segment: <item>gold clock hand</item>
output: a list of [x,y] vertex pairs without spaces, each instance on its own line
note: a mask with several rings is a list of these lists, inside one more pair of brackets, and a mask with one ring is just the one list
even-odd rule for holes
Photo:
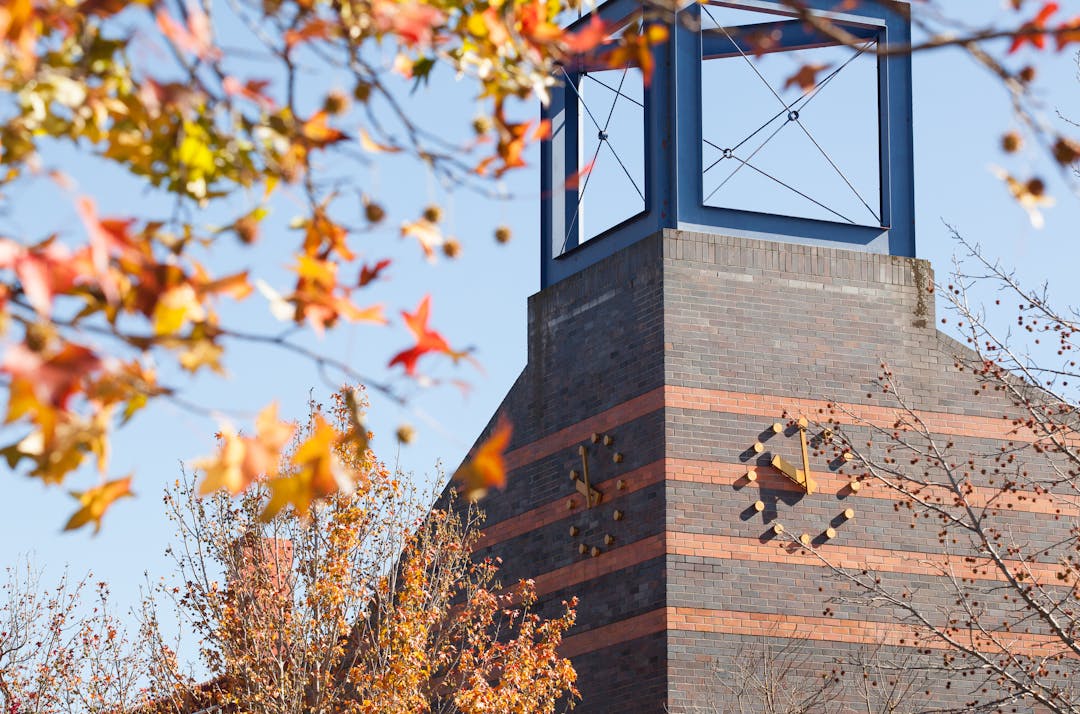
[[589,477],[588,458],[588,453],[587,448],[583,445],[579,445],[579,451],[582,461],[582,467],[584,487],[584,494],[586,498],[588,508],[593,507],[593,490],[590,485]]
[[774,455],[771,462],[772,465],[783,474],[798,485],[805,487],[805,480],[802,475],[802,472],[778,455]]
[[808,422],[805,417],[800,417],[798,421],[803,468],[803,484],[807,494],[812,494],[814,490],[815,484],[810,477],[810,470],[808,454],[808,447],[806,435],[806,431],[808,427]]

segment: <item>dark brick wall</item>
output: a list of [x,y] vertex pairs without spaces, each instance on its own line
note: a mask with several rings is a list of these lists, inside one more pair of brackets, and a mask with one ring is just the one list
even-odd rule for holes
[[[971,378],[954,367],[961,346],[936,332],[930,268],[925,262],[842,250],[665,230],[530,298],[528,364],[498,410],[514,424],[508,487],[484,501],[491,537],[479,553],[504,559],[504,581],[536,576],[545,612],[554,613],[563,599],[580,597],[579,620],[567,642],[580,676],[582,713],[735,711],[732,689],[716,683],[731,680],[748,647],[800,648],[798,675],[810,683],[840,665],[879,650],[872,634],[892,621],[890,613],[852,598],[851,587],[830,579],[821,563],[770,533],[778,521],[791,533],[817,536],[831,523],[839,534],[822,548],[845,559],[869,558],[887,586],[916,592],[944,618],[953,605],[941,579],[912,564],[911,554],[941,554],[936,528],[918,523],[879,487],[869,486],[855,496],[844,490],[844,466],[816,453],[812,466],[830,486],[813,495],[802,494],[766,465],[773,452],[799,462],[798,438],[765,431],[774,422],[835,400],[880,415],[888,413],[876,381],[886,360],[916,409],[947,415],[941,422],[960,452],[992,454],[1002,443],[1000,419],[1010,406],[994,396],[974,396]],[[595,428],[615,435],[624,463],[605,462],[594,448],[593,479],[605,493],[605,503],[591,510],[562,508],[575,493],[567,471],[581,466],[577,450]],[[1001,519],[1033,551],[1064,536],[1071,523],[1025,507]],[[970,686],[936,681],[918,685],[936,702],[964,702]],[[773,633],[764,623],[776,621],[816,633],[816,640],[803,644],[800,632]],[[599,544],[608,532],[616,541],[595,558],[577,552],[577,543]],[[621,493],[613,486],[625,473],[646,473],[637,487]],[[889,646],[879,651],[894,659],[912,656],[911,649]],[[761,477],[756,484],[740,479],[747,467],[758,465]],[[991,603],[993,618],[1007,616],[1005,605]],[[759,438],[767,447],[763,455],[747,450]],[[856,439],[870,436],[862,426],[849,428]],[[851,521],[839,516],[850,506],[857,512]],[[627,514],[622,522],[611,519],[616,508]],[[759,499],[767,505],[760,514],[751,507]]]

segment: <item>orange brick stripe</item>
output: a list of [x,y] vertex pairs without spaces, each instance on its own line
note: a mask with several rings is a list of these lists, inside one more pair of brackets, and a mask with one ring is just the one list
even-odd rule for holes
[[534,578],[538,594],[545,594],[564,588],[580,584],[597,578],[665,555],[664,534],[657,534],[605,552],[597,557],[587,557],[570,565],[550,571]]
[[[568,517],[574,513],[566,508],[567,499],[572,498],[576,499],[578,511],[585,506],[583,498],[572,495],[568,484],[566,497],[561,497],[553,501],[499,522],[485,529],[477,547],[483,548],[526,533]],[[605,500],[633,492],[662,480],[664,475],[664,460],[660,460],[606,480],[592,484],[603,492]],[[615,490],[615,482],[620,479],[626,480],[626,488],[621,491]]]
[[526,465],[566,447],[583,441],[594,432],[604,432],[664,407],[664,389],[657,388],[531,443],[508,452],[505,458],[507,468],[511,470]]
[[[950,646],[936,638],[921,637],[912,627],[894,623],[880,623],[830,618],[711,609],[666,607],[565,638],[560,653],[572,657],[664,631],[731,634],[761,637],[796,638],[820,641],[948,650]],[[962,644],[973,644],[982,651],[995,652],[1005,649],[1013,653],[1042,657],[1067,652],[1066,648],[1051,636],[1023,633],[994,633],[995,641],[974,631],[960,630],[954,636]]]
[[[731,487],[742,479],[748,469],[748,465],[681,459],[667,459],[654,462],[596,484],[605,490],[605,496],[610,498],[613,494],[629,494],[665,479],[678,482],[705,483]],[[497,523],[485,529],[477,548],[488,547],[559,521],[571,515],[566,508],[566,498],[560,498]],[[998,499],[1001,510],[1076,517],[1080,516],[1080,508],[1056,503],[1049,497],[1027,492],[1018,492],[1005,499]],[[859,499],[869,498],[894,501],[898,496],[886,487],[874,482],[864,482],[862,490],[844,501],[843,505],[858,508]],[[756,467],[760,485],[771,489],[797,491],[798,487],[770,466]],[[847,477],[827,472],[815,472],[811,473],[820,490],[827,493],[839,493],[850,482]],[[973,506],[980,507],[1000,493],[992,489],[975,488],[969,498]],[[626,480],[626,490],[619,492],[612,491],[615,481],[620,478]]]
[[[788,541],[763,543],[754,538],[669,531],[642,539],[548,572],[534,578],[538,594],[543,595],[631,567],[666,554],[720,560],[734,560],[752,563],[768,563],[825,568],[829,566],[821,559]],[[942,577],[949,573],[958,578],[1000,581],[1005,577],[984,557],[967,562],[963,557],[948,558],[942,554],[924,553],[828,543],[820,548],[821,556],[838,568]],[[1055,585],[1058,570],[1053,564],[1033,563],[1028,566],[1032,578],[1043,584]],[[1022,563],[1009,561],[1011,566],[1019,568]]]
[[[812,418],[829,416],[843,424],[856,424],[861,421],[885,428],[890,428],[903,413],[898,408],[852,403],[833,402],[837,408],[835,414],[828,414],[829,402],[825,401],[666,385],[664,406],[745,415],[766,415],[773,420],[786,411],[790,414],[800,413]],[[932,433],[979,438],[1024,441],[1032,440],[1030,432],[1018,433],[1010,420],[917,410],[913,413],[919,417]]]
[[[968,501],[975,507],[982,507],[994,500],[1001,511],[1013,511],[1074,517],[1080,516],[1080,508],[1056,501],[1053,496],[1040,495],[1030,491],[1020,491],[1004,495],[994,488],[973,487]],[[667,480],[713,484],[723,486],[748,485],[744,477],[750,466],[746,464],[730,464],[717,462],[681,459],[668,459]],[[860,499],[871,498],[895,501],[900,497],[885,485],[872,480],[865,480],[858,494],[851,494],[843,503],[856,507]],[[776,490],[799,491],[799,487],[770,466],[754,466],[761,486]],[[812,477],[821,492],[834,494],[846,489],[850,477],[828,472],[812,471]],[[953,502],[950,494],[941,488],[941,496],[947,504]],[[923,496],[930,496],[929,489]]]
[[652,611],[582,633],[565,637],[559,651],[565,657],[573,657],[624,642],[630,641],[648,635],[663,632],[667,627],[666,608],[659,608]]
[[[819,549],[822,557],[838,568],[939,576],[951,573],[954,577],[982,580],[1004,580],[1004,575],[986,558],[968,560],[959,556],[948,557],[942,554],[904,551],[827,543]],[[827,567],[821,559],[788,541],[762,543],[755,538],[668,532],[667,553],[681,556],[820,567]],[[1056,585],[1058,568],[1052,564],[1030,562],[1028,569],[1032,578],[1045,585]],[[1010,568],[1019,569],[1022,564],[1018,561],[1008,561]]]

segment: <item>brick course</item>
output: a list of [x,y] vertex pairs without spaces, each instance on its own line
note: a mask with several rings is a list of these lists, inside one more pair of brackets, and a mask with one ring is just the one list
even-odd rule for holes
[[[939,570],[944,561],[935,528],[916,524],[884,486],[869,482],[856,496],[843,488],[853,475],[819,454],[811,464],[821,492],[805,495],[767,464],[769,452],[797,462],[798,440],[765,431],[784,414],[836,419],[861,438],[871,426],[888,428],[898,413],[879,393],[876,381],[885,357],[922,422],[964,451],[988,454],[1008,443],[1030,441],[1008,421],[1009,405],[994,395],[974,397],[972,379],[954,366],[964,347],[935,331],[933,302],[925,290],[933,275],[924,261],[842,250],[665,230],[529,298],[529,362],[499,409],[516,426],[507,462],[512,470],[507,488],[484,501],[489,520],[479,553],[504,558],[506,580],[533,576],[548,609],[575,594],[580,597],[579,620],[563,645],[579,670],[582,712],[690,712],[725,701],[714,671],[726,672],[747,643],[811,640],[803,676],[813,679],[865,645],[906,657],[915,652],[910,631],[861,604],[836,605],[830,598],[838,592],[821,560],[769,534],[775,522],[815,536],[832,523],[839,535],[820,547],[835,562],[874,569],[899,587],[909,582],[945,613],[950,595]],[[1035,547],[1063,536],[1080,511],[1063,511],[1037,494],[1020,492],[1000,504],[1003,522]],[[591,510],[565,507],[576,492],[566,474],[580,462],[576,450],[593,432],[614,433],[624,464],[594,462],[593,483],[605,493],[604,503]],[[1050,645],[1042,633],[1009,633],[1013,645],[1040,654]],[[961,573],[990,588],[1001,577],[977,559]],[[599,543],[606,532],[616,538],[598,557],[577,553],[577,542]],[[962,702],[971,692],[961,686],[931,692],[934,702]],[[988,482],[974,489],[974,500],[984,502],[996,492]],[[747,450],[759,438],[767,445],[763,456]],[[755,484],[742,478],[749,466],[759,473]],[[1054,567],[1048,562],[1035,568],[1050,578]],[[839,515],[850,506],[857,512],[850,522]],[[624,521],[612,522],[614,509],[625,511]],[[757,499],[767,504],[760,514],[751,507]]]

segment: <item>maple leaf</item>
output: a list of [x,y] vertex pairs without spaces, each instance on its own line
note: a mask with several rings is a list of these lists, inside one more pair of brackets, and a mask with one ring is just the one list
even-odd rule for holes
[[608,32],[606,23],[598,16],[594,14],[588,24],[578,32],[564,36],[562,42],[568,52],[578,54],[588,52],[594,49],[606,39]]
[[332,144],[345,140],[347,137],[344,133],[328,124],[329,115],[326,111],[320,110],[314,114],[300,126],[300,133],[308,146],[316,148],[324,148]]
[[1061,52],[1069,43],[1080,43],[1080,15],[1060,25],[1058,29],[1057,40],[1057,49]]
[[54,296],[72,289],[81,273],[80,265],[83,261],[81,254],[72,254],[68,248],[50,238],[34,246],[27,248],[9,239],[0,238],[0,268],[14,270],[28,302],[42,316],[48,315],[51,310]]
[[1059,5],[1055,2],[1046,2],[1034,18],[1028,22],[1023,24],[1008,51],[1009,55],[1014,53],[1026,44],[1030,44],[1037,49],[1044,49],[1046,45],[1045,29],[1049,18],[1058,11]]
[[1040,179],[1032,179],[1026,182],[1020,181],[999,167],[991,167],[991,172],[1000,179],[1005,182],[1011,194],[1028,214],[1032,226],[1037,229],[1044,227],[1045,221],[1040,209],[1054,206],[1056,202],[1054,198],[1045,193],[1045,186]]
[[401,151],[400,147],[393,146],[376,142],[364,128],[359,129],[359,137],[361,148],[368,153],[397,153]]
[[437,225],[422,218],[411,222],[403,222],[400,231],[401,237],[415,237],[419,243],[427,260],[431,262],[435,262],[435,249],[443,245],[445,240]]
[[363,287],[378,278],[381,273],[391,265],[391,259],[384,259],[377,262],[373,265],[366,265],[362,266],[358,282],[358,287]]
[[415,313],[401,312],[407,327],[413,335],[416,341],[414,346],[395,355],[390,362],[388,366],[392,367],[397,364],[401,364],[404,368],[407,375],[416,376],[416,364],[419,358],[425,354],[432,352],[441,353],[451,357],[455,362],[463,357],[468,356],[466,352],[453,350],[442,335],[430,329],[428,325],[430,310],[430,295],[426,295],[422,300]]
[[291,505],[297,515],[303,517],[308,513],[313,502],[337,492],[350,490],[354,483],[334,453],[340,438],[336,429],[320,415],[315,415],[310,436],[300,444],[291,459],[294,472],[269,480],[270,497],[260,517],[264,521],[269,521],[286,507]]
[[615,69],[620,69],[627,66],[637,66],[642,72],[643,85],[649,87],[655,67],[655,61],[651,47],[668,39],[668,31],[666,27],[660,24],[649,24],[642,33],[633,27],[624,34],[621,44],[605,55],[608,66]]
[[590,161],[577,171],[567,176],[564,184],[567,190],[574,190],[578,189],[582,179],[588,176],[594,167],[595,161]]
[[154,307],[152,319],[155,333],[159,335],[169,335],[177,333],[190,321],[199,322],[206,319],[207,314],[194,287],[188,283],[183,283],[165,291],[158,299]]
[[380,34],[390,32],[396,34],[403,44],[408,47],[422,46],[429,47],[434,43],[434,31],[445,22],[446,16],[442,11],[430,4],[416,0],[375,0],[370,7],[375,26]]
[[545,45],[561,40],[564,36],[564,31],[549,18],[549,4],[543,0],[531,0],[518,6],[517,11],[517,17],[521,35],[527,39],[535,45]]
[[239,436],[230,425],[223,425],[218,433],[220,448],[215,456],[194,462],[194,468],[204,471],[205,475],[199,487],[199,494],[205,494],[222,489],[234,496],[244,491],[258,478],[277,472],[282,450],[287,445],[295,430],[294,425],[281,421],[278,417],[278,408],[276,402],[263,409],[256,419],[256,437]]
[[241,96],[257,104],[264,109],[269,110],[273,109],[276,103],[264,92],[270,84],[269,80],[249,80],[243,83],[231,75],[223,78],[222,87],[226,94],[230,96]]
[[95,534],[100,531],[102,518],[111,505],[120,498],[134,496],[130,488],[132,477],[128,476],[123,478],[107,482],[83,492],[70,492],[80,502],[81,506],[70,518],[64,527],[65,531],[77,529],[93,521]]
[[459,483],[459,489],[463,496],[471,501],[476,501],[483,497],[491,487],[504,488],[506,481],[506,472],[504,453],[509,443],[512,432],[511,424],[506,419],[501,419],[490,437],[481,444],[471,458],[456,471],[453,478]]
[[318,39],[328,39],[334,35],[335,25],[322,18],[314,18],[307,22],[298,29],[294,30],[289,30],[284,33],[284,37],[286,49],[292,49],[298,44]]
[[67,411],[49,415],[49,424],[32,432],[20,441],[5,448],[1,452],[12,470],[25,458],[34,464],[29,476],[40,479],[47,484],[59,484],[71,472],[80,467],[88,454],[96,454],[99,473],[105,471],[109,455],[108,431],[113,410],[110,406],[98,410],[90,420]]
[[186,26],[177,21],[163,8],[159,9],[155,17],[159,29],[177,48],[190,53],[203,60],[216,60],[221,58],[221,52],[213,44],[211,22],[198,2],[189,2],[186,6],[187,22]]
[[784,86],[784,90],[796,85],[805,92],[808,92],[817,86],[817,75],[822,72],[830,68],[832,64],[807,64],[800,67],[798,71],[786,79]]
[[0,372],[11,375],[8,410],[6,421],[10,422],[28,413],[37,413],[40,419],[42,412],[57,409],[66,409],[68,402],[73,395],[81,390],[82,381],[101,367],[101,360],[95,352],[83,346],[68,342],[57,352],[47,357],[20,344],[9,347],[0,364]]

